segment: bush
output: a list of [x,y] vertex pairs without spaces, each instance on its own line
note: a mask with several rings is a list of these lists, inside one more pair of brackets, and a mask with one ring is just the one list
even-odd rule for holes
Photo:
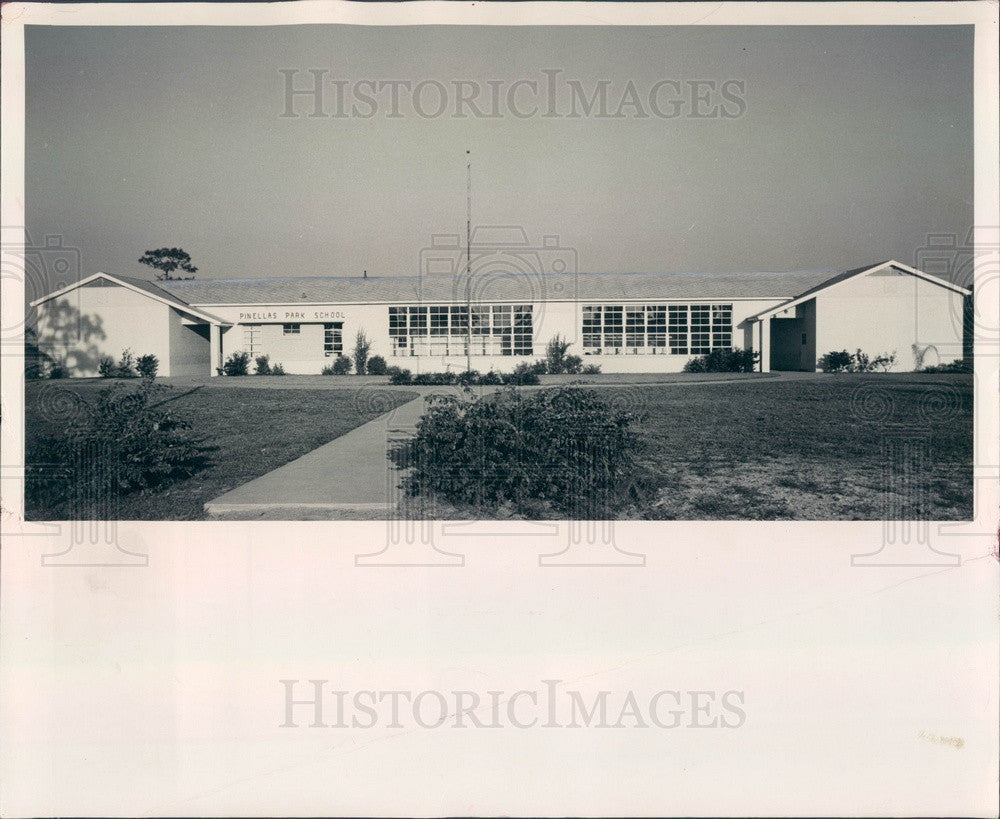
[[74,517],[99,519],[113,516],[114,507],[108,504],[118,496],[144,488],[160,486],[174,479],[191,475],[206,463],[200,442],[193,437],[189,423],[176,414],[170,403],[154,401],[168,388],[145,377],[134,390],[118,382],[100,391],[95,403],[82,400],[85,410],[72,421],[64,434],[44,441],[43,446],[53,462],[63,464],[71,470],[70,481],[52,473],[51,467],[38,479],[49,482],[52,493],[72,501]]
[[503,376],[503,384],[522,386],[525,385],[536,385],[540,383],[539,376],[533,365],[523,362],[516,367],[512,373]]
[[117,369],[114,359],[109,356],[101,356],[98,365],[98,372],[101,378],[107,378],[116,377]]
[[566,355],[571,343],[558,334],[548,342],[546,347],[545,360],[546,371],[551,374],[556,374],[565,372],[565,361]]
[[581,373],[587,375],[593,375],[600,374],[601,370],[600,365],[592,364],[588,364],[582,368]]
[[832,351],[820,357],[817,363],[818,367],[824,372],[847,372],[850,367],[852,362],[852,355],[845,350],[843,351]]
[[635,416],[607,403],[592,392],[566,387],[524,394],[512,388],[489,396],[435,397],[418,424],[416,435],[391,451],[390,456],[400,468],[411,468],[403,480],[403,489],[410,495],[438,496],[450,502],[471,505],[487,511],[506,506],[531,517],[553,512],[569,518],[598,519],[614,516],[636,464],[639,441],[631,426]]
[[539,375],[546,373],[553,374],[567,373],[572,374],[578,374],[582,371],[583,361],[579,356],[566,355],[571,343],[557,334],[548,344],[546,348],[546,357],[543,370],[538,371]]
[[135,367],[135,359],[130,349],[126,348],[122,353],[122,355],[116,367],[115,376],[121,378],[131,378],[136,377],[137,373]]
[[455,384],[459,378],[454,372],[444,372],[442,373],[420,373],[413,376],[412,381],[413,385],[448,385]]
[[358,375],[364,375],[366,371],[366,367],[371,346],[371,343],[362,329],[356,334],[355,346],[353,356],[355,370]]
[[477,385],[480,383],[482,376],[477,370],[467,370],[458,374],[456,381],[457,384],[465,386]]
[[53,379],[61,379],[69,377],[69,371],[63,362],[53,362],[50,367],[48,373],[48,378]]
[[391,384],[400,385],[407,385],[412,383],[412,374],[410,370],[400,368],[396,366],[392,366],[387,369],[387,373]]
[[878,370],[888,372],[895,364],[897,359],[895,351],[891,353],[885,353],[873,358],[858,348],[853,354],[846,351],[833,351],[821,356],[817,363],[820,370],[827,372],[869,373]]
[[716,372],[754,372],[760,355],[752,350],[732,349],[725,348],[713,350],[708,354],[689,360],[684,366],[684,371],[691,373]]
[[155,379],[158,369],[158,358],[153,354],[144,354],[137,359],[136,364],[137,371],[142,378],[149,379]]
[[891,353],[884,353],[871,360],[871,370],[880,370],[883,372],[889,372],[895,364],[897,356],[895,350]]
[[273,376],[284,376],[286,373],[283,367],[280,363],[275,363],[271,368],[270,374]]
[[492,370],[489,371],[478,379],[478,384],[483,386],[502,385],[504,382],[503,377],[498,373]]
[[268,355],[257,356],[255,360],[255,375],[271,375],[271,369]]
[[333,364],[332,369],[332,373],[335,375],[346,375],[350,373],[353,363],[351,359],[343,355],[338,355]]
[[944,364],[928,366],[923,368],[921,372],[928,373],[973,373],[973,367],[972,363],[963,359],[957,359],[948,364]]
[[367,363],[367,373],[370,375],[374,375],[379,376],[387,374],[387,365],[385,359],[381,356],[376,355],[370,358]]
[[226,376],[244,376],[248,375],[249,369],[250,353],[242,352],[237,351],[231,354],[224,363],[222,370]]

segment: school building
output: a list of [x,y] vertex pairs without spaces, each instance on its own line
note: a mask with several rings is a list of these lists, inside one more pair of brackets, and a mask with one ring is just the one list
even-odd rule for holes
[[601,366],[602,372],[679,372],[688,360],[719,348],[755,349],[760,355],[760,370],[816,370],[818,358],[829,351],[860,349],[871,356],[895,352],[898,371],[963,357],[963,314],[969,290],[894,260],[843,272],[701,273],[526,273],[522,271],[401,277],[293,277],[153,281],[99,272],[34,301],[39,348],[79,376],[94,376],[102,355],[118,359],[127,347],[136,355],[156,354],[161,375],[218,375],[227,357],[240,350],[281,364],[288,373],[318,374],[340,354],[350,355],[359,330],[372,341],[370,354],[415,372],[512,370],[519,362],[543,360],[547,343],[557,335],[571,342],[569,353]]

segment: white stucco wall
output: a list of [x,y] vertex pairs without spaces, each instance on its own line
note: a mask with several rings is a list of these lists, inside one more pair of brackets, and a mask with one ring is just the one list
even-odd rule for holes
[[137,357],[150,352],[159,358],[159,374],[170,375],[170,308],[165,304],[121,286],[82,287],[38,305],[37,328],[40,348],[67,365],[72,376],[96,376],[100,356],[111,356],[116,362],[127,347]]
[[[895,352],[897,357],[896,371],[912,370],[917,366],[912,346],[933,347],[941,361],[948,362],[962,357],[962,296],[946,288],[911,275],[874,276],[869,274],[839,284],[816,296],[817,356],[842,349],[852,353],[858,348],[872,356]],[[924,364],[935,363],[933,352]]]
[[[388,304],[340,304],[306,305],[273,304],[247,306],[201,305],[206,311],[235,324],[222,333],[223,359],[238,351],[249,352],[244,324],[260,324],[260,348],[255,354],[268,354],[272,364],[280,363],[289,374],[317,374],[334,360],[323,355],[323,323],[342,323],[343,354],[351,356],[357,332],[363,329],[372,343],[370,354],[384,357],[388,365],[409,369],[415,373],[466,369],[466,356],[394,356],[389,336]],[[581,347],[582,302],[550,302],[533,304],[534,356],[472,356],[472,367],[482,372],[490,370],[510,371],[520,363],[544,360],[546,344],[557,334],[571,342],[568,353],[582,356],[585,364],[598,364],[604,372],[677,372],[693,355],[583,355]],[[752,342],[748,317],[774,306],[779,300],[687,300],[648,300],[655,304],[724,303],[733,304],[733,345],[749,349]],[[301,331],[296,335],[284,335],[282,325],[286,323],[298,323]],[[586,302],[601,304],[647,303],[612,300]]]

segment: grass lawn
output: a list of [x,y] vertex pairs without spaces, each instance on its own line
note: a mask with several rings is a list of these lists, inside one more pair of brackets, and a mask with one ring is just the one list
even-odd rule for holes
[[[195,387],[191,389],[172,388],[164,398],[193,425],[193,432],[213,448],[208,454],[211,464],[193,476],[155,490],[144,490],[121,498],[118,518],[153,520],[204,519],[203,503],[286,463],[417,396],[415,392],[385,389],[300,390]],[[26,386],[26,464],[42,463],[41,438],[58,434],[74,412],[74,396],[92,403],[106,383],[94,382],[29,382]],[[67,504],[55,502],[42,483],[29,482],[26,495],[26,517],[30,520],[59,520],[68,516]]]
[[[644,446],[631,503],[622,503],[620,519],[755,520],[872,520],[891,519],[970,520],[973,516],[973,388],[971,375],[888,374],[866,375],[841,374],[792,379],[760,379],[726,384],[690,383],[682,387],[633,385],[594,391],[596,395],[641,416],[637,426]],[[463,508],[439,502],[432,510],[422,498],[407,498],[401,511],[404,516],[459,519],[523,517],[511,508],[493,509]]]
[[[643,459],[656,487],[655,499],[628,515],[661,519],[816,519],[849,520],[894,519],[967,520],[973,518],[973,391],[971,375],[880,374],[876,375],[832,375],[810,380],[669,388],[628,387],[619,398],[640,413],[648,448]],[[912,455],[899,457],[906,446]]]

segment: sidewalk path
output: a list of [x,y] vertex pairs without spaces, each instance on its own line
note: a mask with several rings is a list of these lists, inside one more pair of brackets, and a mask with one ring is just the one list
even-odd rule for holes
[[326,511],[387,512],[396,507],[399,477],[387,456],[389,442],[412,434],[424,408],[424,400],[421,396],[272,471],[226,493],[205,504],[204,509],[209,515],[228,516],[265,515],[279,511],[291,514]]

